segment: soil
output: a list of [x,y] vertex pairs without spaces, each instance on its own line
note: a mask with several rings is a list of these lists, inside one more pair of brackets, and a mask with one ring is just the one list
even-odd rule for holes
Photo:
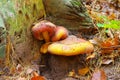
[[[85,57],[86,59],[86,55],[81,55],[68,57],[62,56],[52,55],[48,53],[46,54],[40,54],[39,52],[40,44],[44,43],[42,42],[37,41],[31,37],[31,33],[27,33],[29,34],[25,42],[13,42],[17,44],[13,47],[15,47],[15,51],[18,55],[19,58],[23,60],[21,61],[26,65],[31,63],[36,57],[34,55],[37,53],[40,55],[37,55],[37,59],[39,63],[36,64],[39,65],[44,65],[46,66],[39,67],[40,76],[41,75],[42,75],[48,80],[87,80],[87,76],[82,76],[78,79],[73,77],[68,77],[69,72],[73,70],[76,72],[74,73],[78,73],[78,69],[83,68],[84,68],[86,64]],[[120,78],[119,73],[120,75],[120,63],[119,65],[120,58],[119,58],[115,60],[115,64],[103,65],[102,67],[107,75],[108,79],[109,80],[119,80]],[[5,80],[2,77],[4,76],[1,76],[0,80]],[[32,53],[31,51],[33,51],[33,53],[36,53],[34,54],[29,54]],[[93,36],[92,33],[91,36]],[[32,38],[31,39],[31,40],[28,39]],[[1,68],[0,72],[2,70]],[[74,32],[73,34],[75,34]],[[90,35],[89,36],[90,38]]]
[[104,71],[105,71],[108,78],[108,80],[120,80],[120,65],[119,61],[120,63],[120,58],[116,59],[114,64],[106,65],[103,66]]
[[[53,55],[48,53],[46,54],[41,54],[39,53],[39,49],[41,44],[45,42],[42,42],[38,41],[33,38],[32,37],[30,32],[26,33],[29,34],[27,38],[25,39],[28,41],[22,42],[18,42],[21,40],[19,40],[13,43],[17,45],[13,46],[15,47],[15,50],[19,57],[25,65],[30,64],[31,64],[32,61],[34,61],[35,57],[37,61],[38,61],[37,65],[46,65],[44,66],[40,66],[39,69],[40,75],[44,76],[47,80],[87,80],[87,76],[82,76],[78,79],[79,78],[69,77],[68,76],[69,72],[73,70],[74,70],[76,74],[78,73],[78,69],[83,68],[86,66],[86,60],[85,62],[86,55],[81,55],[68,57],[62,56]],[[120,68],[119,70],[120,66],[119,63],[120,59],[116,60],[115,59],[115,64],[105,65],[102,67],[106,73],[108,77],[109,80],[119,80],[120,78],[119,76],[120,72]],[[82,30],[83,31],[84,31],[83,37],[87,39],[91,37],[93,37],[95,36],[91,33],[94,31],[88,32],[92,34],[88,35],[86,34],[88,34],[87,29],[85,30],[86,29]],[[80,33],[77,32],[79,31],[71,31],[71,33],[78,36],[79,38]],[[35,56],[37,54],[38,54],[40,55],[37,55],[37,59]],[[36,54],[29,54],[29,53],[33,53],[32,52]]]
[[[85,59],[85,55],[74,56],[70,57],[58,56],[49,54],[47,55],[41,55],[45,58],[42,59],[45,59],[45,62],[42,62],[41,60],[41,64],[47,65],[44,67],[40,67],[40,71],[41,75],[45,76],[47,79],[48,80],[88,80],[86,76],[81,76],[79,79],[71,77],[68,77],[69,72],[73,70],[75,70],[76,74],[77,72],[77,70],[81,68],[85,67],[86,62],[84,61]],[[108,80],[120,80],[120,75],[119,77],[120,71],[120,65],[119,63],[120,59],[116,59],[114,64],[104,65],[103,64],[101,68],[105,71],[105,72],[107,76]]]
[[42,64],[47,65],[43,68],[40,68],[41,75],[43,75],[48,78],[52,80],[60,80],[68,76],[68,73],[73,70],[75,70],[76,73],[79,68],[83,68],[85,64],[84,57],[85,59],[85,55],[74,56],[70,57],[60,56],[48,54],[49,55],[43,55],[44,59],[43,57],[44,60],[43,61],[45,60],[45,62],[40,61],[42,62],[40,63],[44,63]]
[[[26,37],[27,36],[23,42],[21,38],[21,37],[15,42],[14,43],[15,39],[13,42],[15,50],[15,53],[17,53],[20,59],[25,65],[30,64],[31,64],[32,61],[37,60],[38,60],[39,64],[38,62],[37,65],[46,65],[44,66],[40,66],[39,69],[40,75],[42,75],[48,80],[87,80],[87,76],[82,76],[78,79],[73,77],[68,77],[69,72],[73,70],[78,74],[78,69],[83,68],[86,66],[86,60],[85,62],[86,55],[81,55],[68,57],[62,56],[52,55],[48,53],[46,54],[40,54],[39,50],[40,46],[43,42],[38,41],[33,38],[31,33],[30,30],[32,28],[29,28],[26,32]],[[79,22],[77,21],[72,22],[71,20],[61,19],[61,20],[58,18],[48,17],[48,21],[49,20],[53,22],[58,25],[65,26],[68,28],[70,27],[69,31],[70,30],[71,30],[70,33],[76,35],[76,36],[86,38],[86,39],[94,37],[94,34],[96,33],[91,33],[96,31],[94,30],[92,30],[90,31],[90,28],[82,30],[78,29],[81,27]],[[120,80],[120,75],[119,77],[120,71],[120,63],[119,65],[120,59],[116,60],[115,59],[115,64],[103,65],[102,67],[106,73],[108,77],[108,80]],[[4,76],[0,76],[0,80],[5,80],[2,77]],[[90,25],[92,24],[88,25],[86,26],[88,27],[92,26]],[[1,69],[0,69],[1,72],[3,70]],[[21,34],[21,35],[25,35],[25,34]],[[18,36],[13,36],[16,37]],[[79,34],[78,32],[79,30]],[[90,32],[88,32],[89,30]]]

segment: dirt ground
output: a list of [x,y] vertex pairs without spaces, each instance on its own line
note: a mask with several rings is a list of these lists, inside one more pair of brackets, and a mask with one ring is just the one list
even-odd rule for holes
[[[85,67],[85,60],[84,62],[85,57],[86,56],[82,55],[70,57],[57,56],[53,55],[48,55],[44,58],[47,59],[46,62],[46,67],[42,68],[40,68],[41,75],[45,76],[47,79],[48,80],[88,80],[87,77],[88,76],[80,76],[79,78],[69,77],[68,76],[69,72],[73,70],[73,68],[76,72],[77,74],[77,70],[80,68]],[[101,66],[101,67],[105,72],[107,76],[108,80],[119,80],[120,78],[119,73],[120,75],[120,63],[119,65],[120,58],[118,59],[116,59],[114,64],[104,65]]]
[[[21,63],[18,61],[17,60],[19,56],[19,58],[22,62],[23,64],[24,62],[24,66],[27,65],[29,65],[31,68],[30,64],[38,65],[38,68],[34,67],[34,69],[40,73],[40,75],[44,76],[46,79],[47,80],[89,80],[90,78],[88,79],[89,74],[88,74],[84,76],[80,76],[80,75],[77,77],[70,77],[68,76],[70,71],[74,70],[77,75],[78,73],[78,69],[86,67],[86,63],[87,64],[85,60],[86,59],[86,55],[81,55],[68,57],[62,56],[52,55],[48,53],[49,54],[40,54],[39,51],[39,47],[41,46],[39,46],[42,42],[37,41],[33,39],[31,39],[24,43],[20,43],[20,42],[15,46],[14,46],[16,51],[18,51],[15,53],[18,53],[18,57],[17,58],[15,57],[11,57],[16,60],[15,63]],[[120,65],[119,63],[120,59],[119,57],[115,59],[115,63],[113,65],[112,63],[107,65],[102,65],[101,67],[105,72],[107,76],[108,80],[119,80],[120,78],[119,73],[120,75]],[[1,74],[0,76],[0,80],[9,80],[5,78],[8,77],[6,78],[10,77],[14,77],[12,76],[17,77],[13,74],[10,74],[10,72],[9,67],[4,68],[4,66],[0,68],[0,71],[4,71],[5,73],[6,74]],[[28,54],[32,52],[29,51],[33,51],[34,50],[38,51],[38,55],[37,53],[35,54]],[[11,78],[13,79],[8,79],[11,80],[20,80],[16,78]],[[95,68],[94,66],[93,70]],[[38,44],[36,45],[33,44]],[[32,35],[28,35],[30,36]],[[28,37],[30,38],[32,37]],[[31,43],[31,47],[30,45]]]

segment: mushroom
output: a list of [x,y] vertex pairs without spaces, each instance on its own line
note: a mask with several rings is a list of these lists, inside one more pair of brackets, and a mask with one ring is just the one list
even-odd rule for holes
[[33,25],[32,32],[33,34],[36,39],[41,40],[45,39],[45,42],[49,42],[50,41],[50,37],[53,36],[53,35],[55,31],[56,25],[46,20],[42,20],[44,21],[41,21],[34,26]]
[[57,26],[55,30],[55,32],[54,36],[53,36],[51,41],[53,41],[53,42],[65,39],[67,36],[68,38],[68,30],[62,26]]
[[65,39],[61,41],[54,42],[48,46],[48,52],[52,54],[59,55],[68,56],[72,56],[76,55],[89,53],[93,52],[94,48],[92,44],[90,42],[80,38],[77,38],[76,36],[70,35],[72,36],[69,36]]
[[48,43],[43,44],[40,49],[40,52],[44,54],[47,53],[48,46],[52,43],[50,42],[46,42]]

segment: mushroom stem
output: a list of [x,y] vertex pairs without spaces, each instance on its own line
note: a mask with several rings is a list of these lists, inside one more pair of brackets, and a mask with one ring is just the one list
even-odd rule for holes
[[44,44],[43,44],[40,49],[40,52],[44,54],[46,54],[48,49],[48,47],[51,43],[52,42],[48,42]]
[[45,32],[42,32],[43,37],[45,40],[45,42],[49,42],[50,40],[50,39],[49,35],[47,31],[43,31]]

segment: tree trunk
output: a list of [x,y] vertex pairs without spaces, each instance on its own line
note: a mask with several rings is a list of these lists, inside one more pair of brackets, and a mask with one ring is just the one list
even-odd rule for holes
[[[12,0],[11,2],[7,1],[9,2],[6,1],[4,5],[8,5],[9,6],[4,8],[6,8],[5,10],[11,11],[8,9],[10,8],[12,9],[11,12],[7,12],[10,13],[7,15],[5,15],[6,23],[7,23],[6,27],[8,31],[7,35],[9,39],[6,41],[12,44],[8,47],[10,47],[10,52],[9,50],[7,55],[6,53],[7,58],[13,58],[13,60],[16,60],[16,64],[20,63],[25,64],[31,64],[32,60],[36,60],[40,58],[40,56],[39,49],[42,42],[38,41],[32,36],[31,29],[35,22],[36,22],[41,18],[43,18],[45,14],[44,7],[42,1],[42,0]],[[9,62],[7,66],[11,65],[11,59],[5,59]],[[12,55],[12,57],[9,56]],[[13,5],[10,4],[15,4]],[[11,13],[11,16],[10,14]]]
[[84,5],[82,1],[83,0],[43,0],[47,16],[47,20],[48,19],[58,25],[61,25],[68,28],[70,30],[79,30],[80,28],[93,27],[91,18],[90,18]]

